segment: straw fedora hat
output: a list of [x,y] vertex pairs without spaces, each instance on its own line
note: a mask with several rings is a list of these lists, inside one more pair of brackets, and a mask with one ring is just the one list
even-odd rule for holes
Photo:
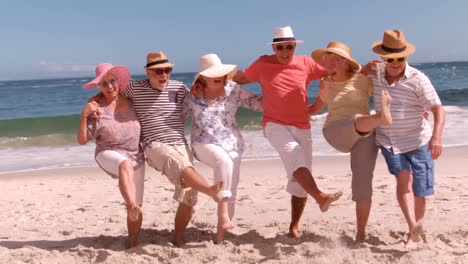
[[221,77],[227,75],[228,79],[232,79],[232,77],[236,74],[237,70],[237,65],[223,64],[217,54],[206,54],[201,57],[199,63],[199,73],[195,77],[195,81],[201,75],[210,78],[214,78]]
[[285,26],[287,27],[279,27],[274,29],[273,40],[271,43],[267,43],[267,45],[282,43],[287,42],[292,42],[290,41],[297,43],[297,44],[304,43],[304,41],[302,40],[296,40],[294,36],[293,32],[290,26]]
[[118,81],[119,82],[119,86],[120,92],[123,92],[127,87],[129,81],[130,81],[131,77],[130,73],[127,67],[123,66],[114,66],[110,63],[104,63],[97,65],[97,66],[95,70],[96,78],[84,85],[83,84],[83,88],[92,88],[97,87],[97,84],[99,84],[104,76],[108,73],[110,73],[114,75]]
[[361,67],[359,63],[351,57],[351,49],[345,44],[341,42],[337,41],[331,41],[327,46],[327,48],[323,49],[318,49],[312,52],[311,56],[317,63],[322,64],[323,56],[324,53],[328,52],[333,53],[347,59],[352,70],[356,72],[360,70]]
[[170,63],[165,54],[161,51],[157,52],[152,52],[147,54],[147,64],[146,62],[145,68],[151,68],[149,69],[160,68],[167,68],[172,67],[175,65],[172,63]]
[[372,48],[373,52],[383,57],[405,57],[415,52],[415,46],[405,40],[405,36],[403,32],[393,29],[395,30],[388,30],[384,32],[383,39],[376,42],[372,44]]

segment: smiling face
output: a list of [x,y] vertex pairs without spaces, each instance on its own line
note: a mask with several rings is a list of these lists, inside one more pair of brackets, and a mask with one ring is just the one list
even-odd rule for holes
[[102,79],[97,86],[103,94],[107,100],[114,100],[118,97],[119,91],[120,85],[119,87],[119,82],[115,75],[111,73],[107,73]]
[[156,88],[161,90],[165,88],[167,85],[171,75],[172,69],[173,68],[147,68],[146,71],[148,77],[152,88]]
[[[401,77],[404,73],[406,65],[406,58],[401,59],[397,58],[392,58],[394,59],[388,58],[382,58],[384,61],[386,68],[386,74],[389,76],[394,78]],[[388,62],[391,61],[393,62]]]
[[296,45],[297,44],[293,41],[289,42],[285,42],[276,44],[272,44],[273,50],[275,53],[277,59],[280,64],[288,64],[292,61],[295,50]]
[[209,89],[214,91],[219,90],[224,90],[224,87],[226,83],[227,76],[224,76],[212,78],[204,76],[202,76],[198,77],[207,84],[206,85],[205,89]]
[[322,61],[321,59],[320,63],[329,74],[335,74],[338,72],[340,73],[348,71],[349,65],[348,66],[348,61],[347,59],[340,56],[331,52],[325,52],[322,56]]

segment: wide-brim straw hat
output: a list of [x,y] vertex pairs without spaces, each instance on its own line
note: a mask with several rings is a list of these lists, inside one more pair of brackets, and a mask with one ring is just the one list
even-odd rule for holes
[[232,78],[237,72],[237,65],[229,64],[223,64],[217,54],[206,54],[201,57],[199,63],[199,73],[196,74],[194,81],[196,81],[200,75],[210,78],[216,78],[221,77],[227,75],[228,79],[232,79]]
[[175,65],[169,61],[165,54],[161,51],[157,52],[152,52],[147,54],[147,62],[145,66],[145,68],[149,69],[162,68],[171,68]]
[[375,42],[372,44],[372,48],[373,52],[383,57],[405,57],[414,53],[416,49],[414,45],[408,42],[406,42],[404,33],[398,30],[392,29],[394,30],[388,30],[384,32],[383,39]]
[[304,41],[295,39],[293,32],[290,26],[285,26],[287,27],[279,27],[274,29],[273,40],[271,43],[267,43],[267,45],[283,43],[288,42],[294,42],[298,44],[303,43],[304,43]]
[[317,63],[322,64],[323,59],[323,55],[327,52],[329,52],[340,56],[348,60],[350,66],[352,70],[356,72],[360,70],[361,67],[359,63],[351,57],[351,49],[344,43],[337,41],[331,41],[327,46],[327,48],[322,49],[318,49],[312,52],[311,56]]
[[109,73],[113,74],[116,78],[119,84],[120,93],[121,92],[123,92],[127,87],[129,81],[130,81],[131,77],[130,73],[127,67],[123,66],[114,66],[110,63],[103,63],[98,65],[97,66],[95,72],[96,76],[93,80],[83,85],[83,88],[92,88],[96,87],[100,83],[104,76]]

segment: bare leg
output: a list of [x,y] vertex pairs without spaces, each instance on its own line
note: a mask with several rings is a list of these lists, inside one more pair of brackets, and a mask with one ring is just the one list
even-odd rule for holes
[[421,241],[420,240],[420,236],[419,227],[417,224],[415,214],[415,201],[414,194],[412,190],[412,184],[413,180],[412,175],[409,171],[405,170],[401,170],[397,177],[397,196],[398,202],[406,220],[409,229],[409,233],[408,240],[405,246],[408,249],[413,249],[417,247],[417,242]]
[[209,196],[216,201],[218,201],[217,193],[223,188],[225,182],[220,181],[215,184],[210,186],[207,180],[203,177],[198,174],[193,167],[186,167],[182,172],[181,177],[185,186],[190,187],[205,194]]
[[131,248],[137,246],[138,242],[138,237],[141,230],[143,214],[140,210],[137,221],[130,221],[129,216],[127,216],[127,220],[128,234],[129,232],[128,238],[129,236],[128,243],[128,248]]
[[370,132],[378,126],[383,125],[388,125],[392,124],[392,118],[390,112],[390,106],[391,98],[387,91],[382,91],[381,98],[381,106],[382,112],[371,115],[367,115],[358,117],[355,121],[355,127],[358,132],[365,133]]
[[364,242],[366,238],[366,234],[365,230],[367,222],[369,218],[371,207],[371,203],[369,202],[356,202],[356,212],[357,228],[357,232],[355,240],[359,243]]
[[427,243],[425,231],[423,227],[422,226],[422,221],[425,215],[426,205],[426,199],[423,195],[423,197],[415,197],[415,215],[417,223],[421,225],[421,237],[425,243],[426,241]]
[[423,195],[423,197],[415,197],[415,217],[416,221],[419,221],[423,219],[425,215],[426,205],[426,199]]
[[224,240],[224,236],[225,230],[230,229],[233,227],[232,222],[231,224],[230,218],[228,212],[228,205],[227,198],[222,198],[218,203],[218,223],[217,228],[216,243],[220,243]]
[[134,178],[134,170],[132,165],[130,161],[126,160],[119,165],[119,188],[122,195],[126,204],[128,217],[130,221],[137,221],[138,217],[141,212],[140,207],[136,203],[136,192]]
[[342,193],[338,192],[333,194],[326,194],[320,191],[313,177],[307,168],[302,167],[298,169],[293,173],[294,179],[303,187],[308,194],[312,196],[319,205],[321,211],[325,213],[328,209],[330,204],[335,201],[339,199]]
[[303,198],[292,195],[291,198],[291,221],[290,225],[289,232],[290,237],[294,238],[298,238],[300,235],[299,226],[299,222],[301,217],[307,201],[307,197]]
[[185,242],[184,237],[184,233],[188,224],[189,223],[192,216],[192,207],[182,203],[179,203],[179,205],[175,218],[175,239],[174,244],[177,248],[178,247],[182,246]]

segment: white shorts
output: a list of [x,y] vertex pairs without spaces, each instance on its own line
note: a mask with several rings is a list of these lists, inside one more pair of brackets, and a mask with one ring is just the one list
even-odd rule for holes
[[310,129],[300,129],[294,126],[284,125],[268,122],[264,129],[264,134],[265,136],[278,153],[282,161],[286,171],[288,179],[287,192],[295,196],[304,198],[307,197],[307,193],[304,189],[293,177],[293,172],[302,167],[307,168],[312,173],[311,169],[312,163],[312,141]]
[[[104,150],[106,151],[99,152],[95,159],[100,167],[109,174],[115,178],[118,178],[119,172],[119,165],[128,158],[116,151],[108,150]],[[144,182],[145,168],[144,164],[134,171],[134,179],[136,194],[136,200],[139,206],[143,205]]]

